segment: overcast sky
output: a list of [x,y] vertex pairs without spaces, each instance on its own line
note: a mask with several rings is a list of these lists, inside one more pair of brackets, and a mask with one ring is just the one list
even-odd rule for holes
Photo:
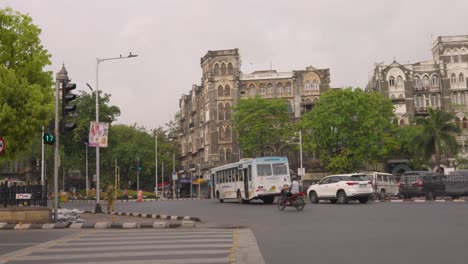
[[393,58],[402,63],[431,59],[431,45],[434,38],[441,35],[468,35],[468,1],[396,0],[387,1],[369,0],[318,1],[310,0],[225,1],[221,0],[204,1],[176,0],[159,1],[153,0],[140,1],[108,0],[104,1],[90,0],[0,0],[0,7],[8,6],[18,11],[29,14],[42,30],[41,41],[52,55],[52,66],[46,70],[58,72],[64,62],[72,79],[80,89],[86,90],[86,83],[96,86],[96,58],[105,58],[126,55],[130,52],[140,55],[136,58],[101,63],[99,67],[99,89],[111,94],[111,103],[119,106],[122,113],[117,123],[129,124],[136,123],[151,129],[164,125],[172,119],[179,108],[179,98],[190,91],[192,84],[200,84],[201,74],[200,59],[209,50],[240,48],[242,63],[242,72],[247,73],[257,70],[270,69],[270,62],[277,71],[301,70],[310,65],[319,68],[330,68],[332,87],[365,86],[375,62],[392,62]]

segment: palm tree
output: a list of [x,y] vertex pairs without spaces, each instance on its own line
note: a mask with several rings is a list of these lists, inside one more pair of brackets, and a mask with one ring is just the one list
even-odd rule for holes
[[428,109],[429,115],[427,118],[418,117],[416,120],[416,124],[421,126],[422,130],[421,135],[415,139],[415,143],[419,148],[423,150],[425,156],[429,158],[434,154],[437,164],[437,169],[441,168],[440,167],[441,153],[447,150],[455,152],[457,147],[457,143],[454,134],[457,134],[461,132],[460,128],[452,122],[454,115],[448,112],[433,109],[429,107]]

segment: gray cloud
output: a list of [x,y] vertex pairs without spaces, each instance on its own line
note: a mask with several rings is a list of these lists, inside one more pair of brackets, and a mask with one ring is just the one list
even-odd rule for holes
[[49,70],[58,71],[64,61],[72,79],[85,91],[87,82],[95,86],[96,74],[96,58],[114,57],[132,52],[139,58],[118,61],[104,62],[99,67],[99,88],[112,95],[111,101],[122,109],[122,115],[117,122],[130,124],[135,122],[148,128],[162,126],[173,118],[178,109],[178,101],[181,95],[189,91],[193,83],[199,84],[201,76],[200,59],[209,50],[239,48],[241,52],[243,73],[270,68],[270,63],[279,71],[302,69],[310,65],[319,68],[331,68],[332,87],[365,86],[374,62],[391,62],[394,57],[401,62],[425,60],[431,59],[432,36],[467,34],[468,22],[466,15],[468,2],[425,0],[417,1],[389,0],[317,1],[226,1],[222,0],[190,1],[175,0],[159,1],[90,0],[72,1],[48,0],[34,1],[3,0],[2,5],[29,14],[42,29],[42,42],[51,53],[53,63]]

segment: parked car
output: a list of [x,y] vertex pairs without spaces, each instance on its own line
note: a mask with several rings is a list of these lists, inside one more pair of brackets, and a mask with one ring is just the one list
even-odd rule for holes
[[[433,172],[427,171],[410,171],[404,173],[400,178],[398,185],[399,187],[399,194],[400,198],[407,199],[411,199],[412,197],[425,196],[429,190],[435,188],[435,186],[430,186],[429,179],[435,182],[435,180],[440,178],[441,174]],[[426,183],[426,187],[424,189],[424,183]],[[423,181],[426,176],[426,182]]]
[[398,188],[398,184],[395,177],[392,174],[379,172],[362,172],[367,175],[371,184],[372,184],[373,192],[374,197],[377,197],[384,200],[387,196],[397,196],[399,191]]
[[307,191],[307,195],[312,203],[317,203],[321,200],[328,200],[332,203],[337,203],[346,204],[350,200],[357,200],[361,203],[367,203],[373,191],[367,175],[363,174],[340,174],[338,175],[331,175],[324,178],[319,182],[310,186]]

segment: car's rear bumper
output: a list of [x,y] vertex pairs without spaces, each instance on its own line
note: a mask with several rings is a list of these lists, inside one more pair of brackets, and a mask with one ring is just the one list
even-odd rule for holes
[[347,196],[350,198],[357,198],[370,197],[372,194],[372,192],[367,192],[369,193],[365,192],[367,193],[351,193]]

